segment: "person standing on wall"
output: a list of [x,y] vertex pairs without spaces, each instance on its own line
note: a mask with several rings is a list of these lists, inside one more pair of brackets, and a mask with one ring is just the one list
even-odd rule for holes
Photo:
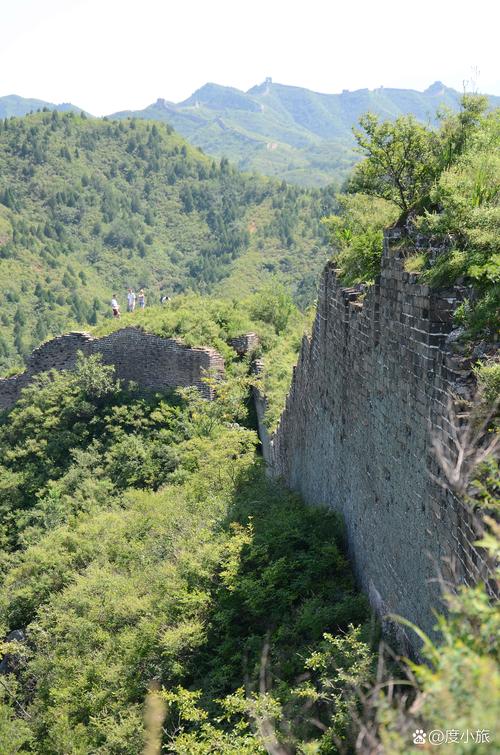
[[136,301],[136,295],[133,290],[130,288],[128,289],[127,300],[127,311],[132,313],[135,309]]
[[139,293],[137,298],[138,298],[139,307],[142,309],[146,308],[145,307],[145,298],[144,289],[141,289]]
[[113,294],[112,301],[111,299],[111,304],[113,316],[115,318],[120,318],[120,308],[116,298],[116,294]]

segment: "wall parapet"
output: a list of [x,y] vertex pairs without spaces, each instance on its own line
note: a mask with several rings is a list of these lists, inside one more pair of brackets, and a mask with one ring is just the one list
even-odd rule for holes
[[224,360],[215,349],[189,347],[174,339],[162,338],[133,327],[127,327],[97,339],[86,332],[72,332],[49,340],[33,351],[28,359],[25,372],[12,377],[0,379],[0,411],[9,410],[18,399],[23,388],[28,385],[36,374],[52,369],[61,370],[71,370],[75,367],[78,351],[86,355],[100,354],[103,362],[114,366],[116,377],[126,382],[133,381],[144,391],[163,391],[174,388],[194,386],[207,398],[211,398],[211,389],[202,379],[206,373],[224,374]]
[[304,338],[283,413],[266,457],[271,471],[311,503],[325,504],[341,512],[345,520],[348,544],[358,578],[378,613],[398,613],[432,634],[435,618],[432,611],[441,607],[440,575],[449,581],[469,584],[484,576],[489,567],[473,544],[478,538],[477,523],[453,493],[435,481],[442,475],[434,456],[432,441],[435,433],[451,443],[449,399],[457,393],[470,396],[471,378],[450,357],[450,334],[453,329],[453,312],[467,291],[461,287],[433,292],[416,274],[404,271],[403,258],[413,251],[399,228],[386,234],[380,274],[374,285],[365,290],[341,287],[333,264],[327,263],[320,282],[317,310],[311,337]]
[[250,332],[229,339],[228,343],[236,352],[240,356],[244,356],[250,354],[256,350],[260,343],[260,340],[258,334],[254,332]]

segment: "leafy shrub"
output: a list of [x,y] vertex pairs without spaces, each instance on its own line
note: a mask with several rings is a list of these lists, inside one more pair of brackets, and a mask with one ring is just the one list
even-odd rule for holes
[[294,307],[292,299],[290,295],[282,285],[268,284],[254,299],[251,306],[251,314],[255,319],[260,320],[273,326],[277,334],[282,333],[286,328]]
[[339,214],[328,217],[323,221],[328,229],[331,241],[336,251],[333,258],[340,271],[340,276],[343,283],[350,286],[359,283],[371,283],[379,272],[383,246],[383,230],[397,220],[398,213],[395,205],[385,200],[359,193],[339,197]]
[[[152,679],[160,680],[172,715],[182,719],[182,725],[164,745],[181,753],[187,742],[200,752],[211,752],[215,742],[229,752],[261,752],[262,739],[254,724],[267,699],[285,720],[289,710],[301,707],[293,685],[313,647],[319,652],[352,622],[366,624],[368,611],[365,598],[357,591],[346,555],[342,524],[332,511],[306,506],[300,499],[269,480],[255,451],[256,434],[242,426],[248,377],[235,357],[229,378],[217,385],[217,399],[208,403],[195,389],[183,389],[178,395],[143,398],[114,380],[113,369],[94,358],[80,358],[75,371],[39,375],[0,427],[2,505],[0,515],[6,537],[0,603],[1,630],[24,627],[30,639],[19,661],[16,703],[29,713],[13,735],[16,708],[6,699],[0,709],[0,741],[10,736],[19,746],[49,752],[105,752],[136,755],[144,746],[143,702]],[[253,687],[258,683],[262,642],[270,642],[269,669],[281,680],[271,694],[244,696],[239,690],[246,676]],[[337,697],[318,712],[332,732],[345,736],[345,711]],[[350,653],[363,667],[368,633],[365,625]],[[213,306],[219,329],[231,328],[231,308]],[[219,698],[229,718],[221,724]],[[318,737],[304,722],[306,739]],[[274,327],[267,324],[269,338],[276,338]],[[302,737],[302,722],[293,737]]]
[[355,168],[347,188],[354,196],[338,197],[338,214],[326,220],[335,251],[334,259],[340,269],[341,280],[348,285],[372,282],[379,271],[382,248],[382,229],[398,218],[424,234],[446,240],[448,249],[435,260],[428,255],[419,255],[405,264],[408,271],[416,263],[426,282],[435,287],[450,286],[459,281],[474,285],[474,296],[457,312],[457,317],[466,327],[471,337],[482,335],[495,337],[500,326],[499,313],[500,253],[498,234],[500,219],[500,160],[497,149],[500,133],[500,109],[485,114],[487,103],[485,98],[475,95],[464,95],[458,114],[442,114],[440,128],[434,129],[422,126],[409,116],[381,123],[370,113],[360,119],[361,129],[355,134],[365,158]]
[[479,390],[481,397],[486,403],[491,405],[500,400],[500,362],[494,359],[490,359],[482,362],[478,362],[474,370],[478,381]]
[[[367,725],[360,738],[361,745],[379,746],[389,755],[412,752],[412,736],[415,729],[458,732],[456,742],[452,744],[454,751],[462,754],[486,752],[495,752],[498,715],[497,691],[500,687],[500,648],[498,640],[500,627],[500,612],[497,603],[492,601],[484,585],[475,587],[461,587],[455,595],[447,592],[448,616],[438,616],[437,626],[440,639],[436,644],[423,634],[422,663],[407,662],[407,673],[402,667],[396,672],[406,678],[404,688],[413,694],[397,695],[390,699],[383,689],[376,689],[367,715],[374,715],[374,726]],[[498,526],[490,519],[491,530],[481,544],[490,551],[491,559],[498,558],[500,537]]]

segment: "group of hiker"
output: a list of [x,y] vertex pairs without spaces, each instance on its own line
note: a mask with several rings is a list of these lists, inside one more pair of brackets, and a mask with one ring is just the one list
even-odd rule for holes
[[[136,307],[136,302],[140,309],[144,309],[146,305],[145,293],[142,288],[137,295],[130,287],[127,294],[127,312],[134,312]],[[118,318],[120,317],[120,306],[117,300],[116,294],[113,294],[111,305],[113,317]]]
[[[127,294],[127,312],[134,312],[137,303],[140,309],[145,309],[146,303],[146,299],[144,289],[141,288],[137,296],[133,289],[129,288]],[[118,318],[121,316],[120,309],[116,294],[113,294],[111,301],[111,305],[113,317]],[[164,294],[160,295],[160,304],[163,305],[170,301],[170,297]]]

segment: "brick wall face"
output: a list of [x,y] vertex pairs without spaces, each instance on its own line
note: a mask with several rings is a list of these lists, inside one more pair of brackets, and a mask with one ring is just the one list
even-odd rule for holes
[[281,477],[311,503],[327,504],[344,514],[349,546],[358,578],[379,613],[399,613],[431,633],[435,621],[431,608],[440,606],[440,587],[436,580],[439,568],[445,579],[453,577],[463,582],[474,581],[484,564],[472,545],[478,534],[464,506],[433,480],[429,472],[439,474],[431,448],[432,432],[446,436],[449,430],[447,411],[451,386],[461,379],[451,368],[446,339],[452,327],[452,313],[457,303],[457,291],[431,293],[427,286],[418,283],[418,276],[403,272],[401,243],[396,230],[387,235],[380,278],[360,302],[358,293],[339,286],[332,264],[326,267],[320,285],[317,313],[311,339],[304,339],[288,399],[268,455],[272,473]]
[[252,352],[257,348],[260,342],[258,336],[255,332],[251,332],[229,339],[228,344],[236,351],[238,355],[242,356]]
[[224,372],[223,358],[212,348],[190,348],[173,339],[166,339],[146,333],[136,328],[128,327],[101,338],[95,338],[85,333],[70,333],[51,340],[34,350],[28,361],[26,372],[13,377],[0,380],[0,410],[10,409],[19,397],[23,387],[29,383],[35,374],[54,368],[60,370],[74,368],[78,351],[88,355],[100,353],[104,363],[115,365],[115,376],[125,381],[134,381],[144,391],[161,391],[169,388],[191,386],[197,387],[205,397],[210,398],[209,388],[201,381],[205,371],[215,371],[218,375]]

